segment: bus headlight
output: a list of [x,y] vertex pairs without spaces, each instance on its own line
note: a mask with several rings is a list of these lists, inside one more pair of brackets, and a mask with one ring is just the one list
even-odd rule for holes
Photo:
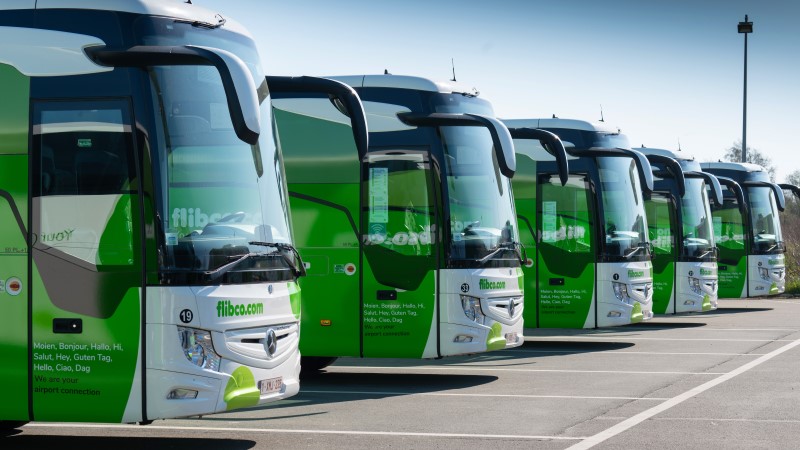
[[482,311],[479,298],[471,297],[472,296],[460,295],[464,315],[470,320],[476,323],[483,325],[485,320],[485,317]]
[[187,360],[193,364],[203,369],[218,371],[221,358],[213,349],[210,332],[186,327],[178,327],[178,331],[181,347]]
[[769,269],[764,267],[759,267],[758,269],[760,277],[765,280],[769,280],[770,278]]
[[701,284],[700,283],[700,279],[693,277],[688,277],[688,279],[689,285],[692,291],[696,294],[702,294]]
[[614,294],[617,299],[621,301],[625,301],[628,297],[628,292],[626,283],[612,282],[612,286],[614,291]]

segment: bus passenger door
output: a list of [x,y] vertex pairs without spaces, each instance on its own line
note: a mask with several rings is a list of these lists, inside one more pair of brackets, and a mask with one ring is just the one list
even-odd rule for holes
[[719,281],[718,294],[719,298],[744,298],[748,297],[747,286],[748,270],[747,260],[748,252],[745,228],[746,224],[744,216],[741,212],[733,192],[728,189],[726,185],[722,185],[724,202],[722,206],[712,205],[712,217],[715,242],[719,251],[718,266],[718,273]]
[[595,309],[595,251],[593,239],[593,225],[589,183],[584,175],[570,175],[567,185],[561,186],[557,174],[539,175],[538,184],[539,189],[538,198],[537,225],[539,237],[537,249],[537,275],[539,288],[537,294],[538,328],[587,328],[596,326]]
[[133,146],[131,108],[127,100],[97,100],[93,101],[33,101],[31,208],[33,245],[31,256],[33,418],[40,421],[125,422],[141,420],[141,296],[144,270],[139,189]]
[[363,339],[362,356],[369,357],[429,358],[437,356],[438,325],[436,311],[438,302],[436,272],[437,262],[436,232],[442,228],[438,226],[429,152],[420,150],[388,149],[370,151],[365,158],[362,188],[362,221],[364,258],[362,280],[362,327]]
[[649,233],[649,239],[653,246],[653,275],[654,281],[653,304],[653,313],[658,314],[676,314],[676,286],[675,265],[677,250],[674,244],[673,230],[678,230],[678,226],[674,203],[668,195],[653,193],[651,199],[645,202],[645,206]]

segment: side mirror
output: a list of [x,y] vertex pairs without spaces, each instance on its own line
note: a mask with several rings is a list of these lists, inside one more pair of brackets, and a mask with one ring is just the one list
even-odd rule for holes
[[[734,193],[741,214],[746,215],[747,213],[746,206],[743,189],[736,181],[730,178],[726,177],[719,176],[715,176],[720,184],[724,184],[727,188],[729,190]],[[722,203],[719,204],[721,207]]]
[[467,126],[481,126],[486,128],[490,131],[501,174],[511,179],[516,171],[516,159],[511,135],[505,125],[496,118],[475,114],[434,113],[430,114],[408,113],[400,113],[396,116],[404,123],[408,125],[422,127]]
[[354,89],[345,83],[329,79],[305,76],[297,77],[267,76],[266,79],[270,92],[281,93],[324,93],[339,101],[339,104],[334,103],[338,110],[340,105],[344,110],[342,112],[350,118],[352,130],[359,156],[361,159],[367,154],[369,145],[369,134],[366,115],[360,98]]
[[701,172],[693,172],[693,174],[696,174],[703,178],[706,182],[711,188],[712,199],[718,206],[722,206],[724,201],[723,195],[720,183],[717,177],[709,173]]
[[649,162],[659,164],[663,164],[667,170],[672,176],[676,182],[678,189],[679,196],[683,197],[686,191],[685,186],[685,175],[679,162],[674,159],[667,156],[652,154],[647,154],[646,156]]
[[645,155],[638,151],[626,149],[619,149],[633,158],[637,163],[637,167],[642,185],[643,190],[647,190],[651,194],[654,188],[654,183],[651,165]]
[[793,195],[799,199],[800,199],[800,186],[798,186],[790,184],[784,184],[779,184],[779,186],[784,190],[789,190]]
[[776,197],[777,204],[779,211],[783,212],[786,206],[786,202],[783,190],[778,184],[773,183],[769,183],[772,188],[774,193]]
[[122,50],[111,50],[104,47],[85,48],[85,52],[98,65],[114,67],[140,67],[180,65],[187,66],[212,66],[216,68],[221,77],[232,122],[237,138],[253,146],[259,141],[261,120],[257,87],[249,69],[239,57],[225,50],[210,47],[194,46],[136,46]]
[[567,183],[569,176],[569,169],[567,155],[565,147],[563,143],[559,137],[553,133],[545,130],[529,128],[510,128],[509,131],[513,139],[524,139],[539,140],[545,150],[556,158],[559,171],[559,176],[562,186]]

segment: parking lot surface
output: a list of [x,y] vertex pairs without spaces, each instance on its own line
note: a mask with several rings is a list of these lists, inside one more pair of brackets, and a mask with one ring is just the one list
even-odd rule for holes
[[344,358],[318,375],[304,378],[299,396],[263,407],[198,418],[158,421],[149,426],[32,423],[2,440],[2,448],[84,447],[93,448],[251,449],[300,448],[532,448],[665,449],[800,448],[800,299],[721,300],[718,311],[693,315],[658,317],[647,323],[604,330],[527,330],[523,347],[488,354],[429,361]]

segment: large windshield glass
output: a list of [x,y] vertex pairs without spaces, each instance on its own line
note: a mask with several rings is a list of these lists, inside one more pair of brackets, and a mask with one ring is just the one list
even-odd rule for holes
[[518,231],[509,179],[501,174],[490,133],[487,129],[480,127],[442,127],[440,131],[444,149],[444,162],[445,192],[449,206],[450,235],[449,252],[450,265],[457,267],[471,267],[480,266],[519,266]]
[[627,157],[597,157],[602,204],[601,213],[605,231],[605,236],[602,247],[602,258],[607,261],[630,261],[649,260],[646,219],[642,193],[635,161]]
[[747,192],[750,214],[753,243],[753,254],[766,254],[783,252],[783,242],[781,228],[779,220],[777,204],[773,190],[767,186],[759,186],[757,187],[748,187]]
[[705,181],[699,178],[686,178],[686,191],[681,200],[682,211],[683,243],[683,256],[692,259],[714,260],[715,256],[713,249],[714,245],[713,238],[713,224]]
[[160,197],[158,214],[162,228],[159,238],[162,250],[161,265],[164,272],[178,278],[176,282],[238,282],[277,281],[291,278],[294,255],[284,244],[291,244],[292,240],[287,210],[287,195],[282,177],[283,163],[273,135],[269,94],[254,45],[250,40],[232,33],[196,29],[187,24],[172,23],[166,28],[156,28],[142,39],[146,45],[205,45],[230,51],[246,62],[259,86],[258,90],[261,109],[261,135],[257,145],[251,146],[238,139],[234,131],[221,78],[216,69],[209,66],[166,66],[149,68],[153,103],[162,114],[158,119],[158,148],[154,163]]

